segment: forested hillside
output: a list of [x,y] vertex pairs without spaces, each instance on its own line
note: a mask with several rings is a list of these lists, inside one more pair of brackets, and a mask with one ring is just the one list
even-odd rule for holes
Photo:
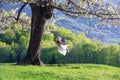
[[[75,19],[69,16],[64,15],[63,13],[57,10],[54,10],[54,17],[56,18],[52,18],[49,20],[48,21],[61,27],[62,26],[63,26],[68,29],[75,33],[76,34],[81,33],[79,32],[83,32],[85,35],[86,36],[90,39],[96,39],[102,42],[111,43],[109,44],[113,43],[111,44],[115,43],[114,44],[120,43],[120,27],[116,25],[117,26],[113,25],[109,24],[110,23],[106,24],[102,24],[105,22],[100,22],[100,20],[98,18],[88,19],[82,16],[78,18],[75,18]],[[10,5],[6,4],[3,5],[4,9],[8,11],[8,12],[12,12],[10,11],[11,9],[10,10],[11,6],[13,9],[17,10],[18,7],[22,5],[23,4],[18,3],[20,4],[14,5],[8,6]],[[27,8],[23,9],[23,13],[24,11],[27,16],[31,16],[31,11],[30,7],[27,6]],[[111,0],[109,1],[115,2],[119,5],[120,4],[118,0]],[[107,23],[106,20],[105,23]]]
[[[59,27],[50,23],[47,23],[45,26],[44,37],[43,35],[42,46],[42,51],[41,58],[43,62],[47,64],[68,63],[88,63],[105,64],[117,66],[120,66],[120,46],[118,45],[112,45],[101,43],[95,40],[91,40],[86,37],[85,36],[83,33],[75,34],[68,30],[63,27]],[[30,36],[30,29],[29,24],[16,23],[10,24],[8,23],[12,20],[10,18],[5,26],[4,24],[4,20],[2,24],[1,22],[0,29],[0,62],[3,63],[14,62],[18,62],[24,58],[27,52],[27,49]],[[57,48],[54,41],[56,35],[59,36],[65,37],[67,40],[67,44],[69,44],[69,52],[64,56],[57,51]],[[4,14],[1,19],[3,18],[5,17],[3,16],[8,14],[6,12],[2,13]],[[27,20],[29,20],[29,17],[23,17]]]

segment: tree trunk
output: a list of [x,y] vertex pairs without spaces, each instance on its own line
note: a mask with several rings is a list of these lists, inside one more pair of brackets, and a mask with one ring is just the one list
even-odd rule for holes
[[44,25],[47,19],[49,19],[52,15],[53,8],[52,10],[50,6],[43,6],[45,7],[36,4],[34,3],[33,3],[29,6],[31,6],[32,15],[31,22],[31,33],[29,45],[27,55],[23,61],[22,64],[25,65],[30,65],[28,64],[33,65],[44,65],[44,64],[40,59],[40,54],[41,48],[39,47],[41,43],[43,33],[44,29]]

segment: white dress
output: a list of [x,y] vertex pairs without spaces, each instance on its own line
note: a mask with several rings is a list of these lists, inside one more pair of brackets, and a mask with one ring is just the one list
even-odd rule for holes
[[57,46],[58,51],[65,56],[67,52],[67,47],[70,45],[65,45],[61,44],[60,46]]

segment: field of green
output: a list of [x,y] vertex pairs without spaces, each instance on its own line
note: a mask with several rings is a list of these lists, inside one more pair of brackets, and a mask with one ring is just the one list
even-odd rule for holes
[[94,64],[64,64],[48,65],[44,66],[46,67],[32,66],[21,66],[13,64],[0,64],[0,80],[120,80],[120,69],[119,67],[115,67],[106,65]]

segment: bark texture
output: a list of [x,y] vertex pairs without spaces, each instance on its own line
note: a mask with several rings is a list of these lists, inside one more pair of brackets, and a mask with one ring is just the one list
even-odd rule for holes
[[53,11],[52,7],[47,5],[47,6],[40,5],[33,3],[31,5],[30,3],[32,13],[31,24],[31,32],[29,45],[27,54],[25,58],[22,62],[21,64],[26,65],[30,65],[28,64],[33,65],[42,65],[43,67],[44,63],[40,60],[41,48],[40,46],[42,38],[44,29],[44,27],[46,20],[52,17],[52,11]]

